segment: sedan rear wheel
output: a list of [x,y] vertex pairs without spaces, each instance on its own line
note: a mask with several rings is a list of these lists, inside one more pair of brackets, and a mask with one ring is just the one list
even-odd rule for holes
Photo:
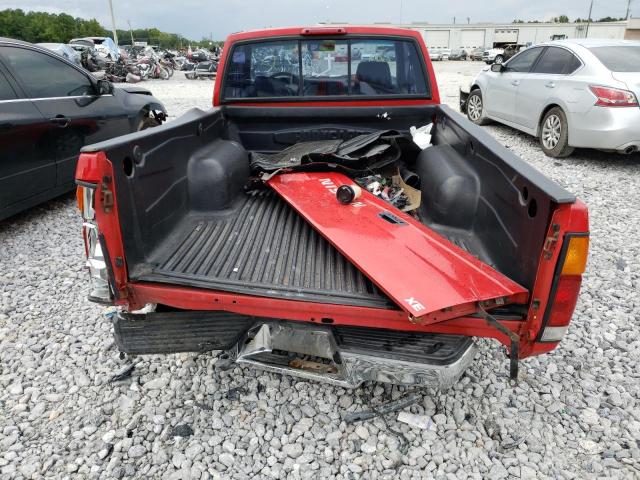
[[559,158],[568,156],[573,152],[574,148],[568,145],[568,124],[566,116],[560,107],[554,107],[545,114],[541,123],[540,136],[540,143],[543,151],[547,156]]

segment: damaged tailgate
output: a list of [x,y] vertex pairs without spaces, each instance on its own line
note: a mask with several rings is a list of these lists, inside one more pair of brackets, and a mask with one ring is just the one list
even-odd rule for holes
[[344,175],[333,172],[276,174],[268,181],[269,185],[322,235],[365,274],[417,323],[428,324],[478,312],[481,301],[484,309],[511,303],[525,303],[529,294],[526,289],[450,242],[409,215],[403,213],[366,191],[357,199],[346,206],[336,200],[336,189],[342,185],[353,185],[353,181]]

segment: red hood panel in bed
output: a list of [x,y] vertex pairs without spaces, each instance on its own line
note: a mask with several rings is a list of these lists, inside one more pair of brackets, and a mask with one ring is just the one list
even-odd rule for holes
[[487,302],[487,306],[527,302],[527,290],[439,235],[409,215],[403,213],[377,197],[364,190],[359,198],[347,205],[340,204],[336,197],[336,189],[342,185],[354,185],[353,181],[341,173],[324,172],[279,174],[271,178],[267,183],[321,234],[367,276],[416,322],[428,324],[478,312],[478,302]]

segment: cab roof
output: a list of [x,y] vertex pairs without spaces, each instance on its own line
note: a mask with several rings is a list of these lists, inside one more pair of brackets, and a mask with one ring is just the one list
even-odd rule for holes
[[409,29],[392,27],[357,25],[344,25],[334,24],[328,25],[320,24],[320,25],[289,27],[270,28],[233,33],[227,37],[227,42],[234,42],[242,40],[289,36],[306,36],[310,37],[326,35],[329,36],[337,36],[354,34],[361,35],[395,36],[412,37],[418,39],[422,37],[418,31]]

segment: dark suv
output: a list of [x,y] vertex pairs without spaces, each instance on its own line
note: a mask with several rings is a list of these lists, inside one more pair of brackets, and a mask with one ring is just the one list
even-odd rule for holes
[[73,189],[76,163],[79,152],[84,145],[98,142],[159,124],[167,117],[165,107],[147,90],[136,87],[116,87],[104,80],[98,80],[86,71],[45,49],[20,41],[0,38],[0,220]]

